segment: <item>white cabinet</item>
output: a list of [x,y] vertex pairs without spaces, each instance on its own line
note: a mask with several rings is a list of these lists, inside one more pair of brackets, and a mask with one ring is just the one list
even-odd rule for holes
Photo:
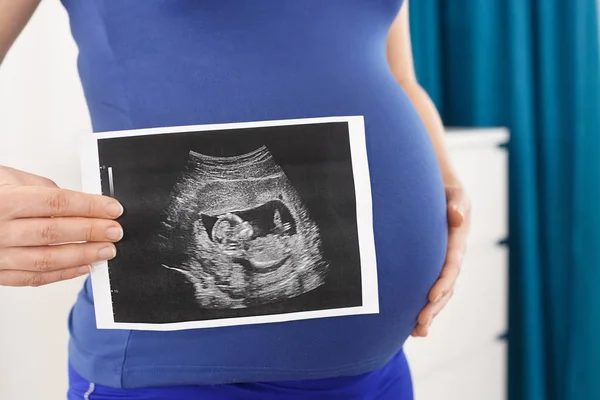
[[508,234],[508,218],[507,195],[508,174],[507,167],[507,150],[499,146],[508,140],[508,134],[506,130],[500,129],[479,129],[477,130],[449,130],[447,136],[451,157],[460,177],[467,189],[473,203],[472,212],[472,224],[469,242],[471,246],[481,243],[485,244],[506,238]]
[[506,343],[499,339],[507,330],[508,282],[508,249],[500,243],[506,239],[508,215],[507,196],[507,152],[501,145],[508,141],[508,132],[503,129],[456,129],[448,131],[448,143],[452,159],[473,203],[471,232],[468,249],[454,297],[443,312],[436,318],[429,336],[424,339],[408,339],[405,349],[413,374],[416,400],[504,400],[506,390]]
[[459,359],[419,378],[415,383],[415,400],[426,400],[430,399],[443,400],[503,400],[507,399],[506,374],[506,351],[507,346],[505,342],[494,342],[478,348],[474,348]]

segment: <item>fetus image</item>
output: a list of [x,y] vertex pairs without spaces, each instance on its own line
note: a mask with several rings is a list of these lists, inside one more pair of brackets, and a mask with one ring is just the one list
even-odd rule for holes
[[267,148],[263,146],[250,153],[229,157],[213,157],[190,151],[185,166],[172,189],[162,216],[158,241],[162,266],[182,274],[194,286],[195,298],[200,308],[207,309],[227,309],[246,308],[289,299],[309,292],[324,284],[329,266],[322,252],[319,228],[311,218],[297,191]]

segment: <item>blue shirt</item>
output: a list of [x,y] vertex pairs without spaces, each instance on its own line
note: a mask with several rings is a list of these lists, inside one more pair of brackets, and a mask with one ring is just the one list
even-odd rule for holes
[[416,110],[389,70],[386,55],[387,33],[400,8],[402,0],[218,0],[147,0],[141,1],[63,0],[80,53],[78,65],[95,132],[153,127],[355,115],[364,115],[372,193],[380,310],[378,314],[316,319],[290,322],[171,332],[96,330],[91,287],[88,281],[78,298],[70,316],[70,362],[80,375],[92,382],[115,388],[130,388],[322,379],[365,374],[383,367],[398,354],[411,331],[444,262],[447,236],[445,197],[439,167],[430,138]]

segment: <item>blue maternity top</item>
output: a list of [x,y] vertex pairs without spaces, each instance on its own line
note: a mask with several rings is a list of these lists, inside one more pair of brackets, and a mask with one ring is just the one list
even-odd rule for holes
[[187,385],[209,385],[244,382],[308,380],[357,375],[381,368],[400,351],[441,269],[445,254],[447,235],[445,196],[438,164],[428,133],[409,99],[390,72],[386,57],[386,36],[400,8],[402,0],[135,0],[62,0],[70,16],[72,32],[80,50],[78,65],[95,132],[170,126],[358,115],[364,116],[373,206],[373,224],[377,261],[379,313],[286,322],[164,332],[96,329],[91,283],[87,281],[70,316],[70,363],[80,375],[91,382],[115,388]]

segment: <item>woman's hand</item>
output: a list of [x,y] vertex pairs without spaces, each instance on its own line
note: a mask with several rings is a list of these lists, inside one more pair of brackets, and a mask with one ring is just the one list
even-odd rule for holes
[[58,188],[54,182],[44,178],[10,168],[0,166],[0,286],[38,286],[77,277],[88,273],[92,262],[111,259],[116,255],[116,249],[113,243],[119,241],[123,235],[122,227],[113,220],[122,214],[123,209],[117,201],[108,197],[81,193]]
[[414,67],[410,32],[409,1],[406,0],[403,5],[388,34],[387,47],[387,57],[391,71],[410,99],[421,117],[434,146],[446,188],[447,201],[448,207],[449,235],[448,250],[444,266],[439,279],[430,292],[429,296],[430,302],[418,316],[418,324],[411,336],[427,336],[432,320],[445,306],[453,294],[454,286],[459,273],[466,246],[466,238],[469,230],[470,218],[470,202],[461,185],[457,183],[456,174],[452,165],[446,144],[444,126],[435,105],[427,93],[418,83]]
[[446,305],[454,293],[454,287],[460,271],[467,245],[467,238],[470,226],[470,217],[471,205],[469,199],[461,185],[446,185],[446,190],[449,234],[448,239],[448,245],[445,263],[441,273],[440,277],[431,290],[429,294],[429,302],[419,315],[417,327],[412,331],[412,336],[417,337],[424,337],[428,335],[431,324],[433,320]]

